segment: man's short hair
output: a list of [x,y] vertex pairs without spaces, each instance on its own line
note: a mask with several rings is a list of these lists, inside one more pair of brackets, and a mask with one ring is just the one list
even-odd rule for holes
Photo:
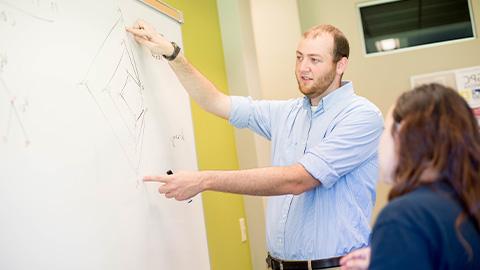
[[349,58],[349,43],[347,39],[343,33],[337,28],[332,25],[326,24],[322,24],[313,27],[306,31],[303,35],[304,38],[315,38],[319,36],[324,33],[328,33],[333,36],[334,42],[333,50],[332,54],[334,63],[340,61],[344,57]]

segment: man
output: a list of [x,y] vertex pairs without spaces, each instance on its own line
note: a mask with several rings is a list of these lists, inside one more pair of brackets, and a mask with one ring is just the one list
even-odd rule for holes
[[272,144],[272,167],[230,171],[177,172],[173,175],[147,176],[144,181],[157,181],[164,184],[158,190],[168,198],[186,200],[203,191],[208,190],[253,195],[269,196],[266,221],[267,242],[269,254],[267,260],[272,269],[319,269],[326,266],[338,265],[338,257],[358,248],[367,246],[370,231],[369,222],[375,198],[375,185],[377,177],[377,147],[383,127],[383,122],[380,111],[369,101],[354,94],[352,82],[342,82],[341,78],[348,64],[349,48],[348,42],[342,32],[330,25],[319,25],[306,32],[299,43],[296,55],[296,75],[300,91],[305,97],[286,101],[257,101],[244,97],[230,97],[217,90],[214,85],[196,70],[179,51],[176,45],[168,41],[145,22],[140,21],[126,30],[134,35],[136,41],[148,47],[155,57],[163,56],[169,63],[190,96],[205,110],[230,121],[235,126],[241,128],[247,127],[270,140]]

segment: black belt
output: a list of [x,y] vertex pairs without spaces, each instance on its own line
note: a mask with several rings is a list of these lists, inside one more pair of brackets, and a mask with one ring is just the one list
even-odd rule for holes
[[269,267],[273,270],[303,270],[322,269],[327,268],[336,267],[340,266],[339,260],[340,262],[341,257],[335,257],[317,260],[303,261],[286,261],[274,258],[268,255],[266,261]]

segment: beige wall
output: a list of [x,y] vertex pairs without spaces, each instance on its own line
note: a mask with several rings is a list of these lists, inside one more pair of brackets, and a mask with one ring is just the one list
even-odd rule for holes
[[[399,95],[410,88],[410,76],[452,69],[480,65],[480,39],[460,42],[384,55],[366,57],[363,52],[359,21],[356,4],[367,1],[349,0],[319,0],[299,0],[298,5],[302,29],[305,30],[316,24],[323,23],[333,24],[342,30],[349,39],[351,48],[350,61],[345,78],[353,81],[357,92],[371,100],[385,113]],[[374,216],[385,205],[388,189],[385,185],[379,184],[377,205]],[[472,0],[471,2],[476,24],[477,37],[480,27],[480,0]]]
[[[217,2],[224,50],[229,89],[231,95],[251,96],[258,99],[262,96],[260,86],[258,66],[254,41],[250,13],[250,6],[248,1],[226,0],[218,0]],[[261,270],[265,269],[265,262],[266,250],[264,212],[262,198],[260,197],[244,196],[244,202],[252,263],[252,269],[257,270]],[[243,130],[235,129],[235,136],[239,165],[240,169],[259,167],[259,159],[265,159],[265,154],[258,156],[257,146],[259,142],[259,138],[247,130]]]
[[261,87],[263,98],[268,99],[286,99],[300,96],[295,76],[294,70],[296,57],[295,53],[300,36],[300,22],[298,16],[298,9],[295,1],[287,0],[251,0],[251,11],[253,30],[259,67]]
[[[227,71],[229,88],[232,95],[252,96],[257,99],[284,99],[299,96],[298,89],[294,75],[295,53],[297,42],[300,36],[300,25],[296,1],[286,0],[217,0]],[[244,196],[253,270],[264,270],[266,252],[264,210],[264,201],[260,197]],[[270,166],[270,143],[263,138],[247,130],[237,130],[235,132],[240,169],[246,168]]]

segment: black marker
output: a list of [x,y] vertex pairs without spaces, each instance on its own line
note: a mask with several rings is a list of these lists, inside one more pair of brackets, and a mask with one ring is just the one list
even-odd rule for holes
[[[173,174],[172,170],[169,170],[165,173],[168,175],[172,175]],[[193,200],[194,199],[190,199],[187,203],[191,203]]]

